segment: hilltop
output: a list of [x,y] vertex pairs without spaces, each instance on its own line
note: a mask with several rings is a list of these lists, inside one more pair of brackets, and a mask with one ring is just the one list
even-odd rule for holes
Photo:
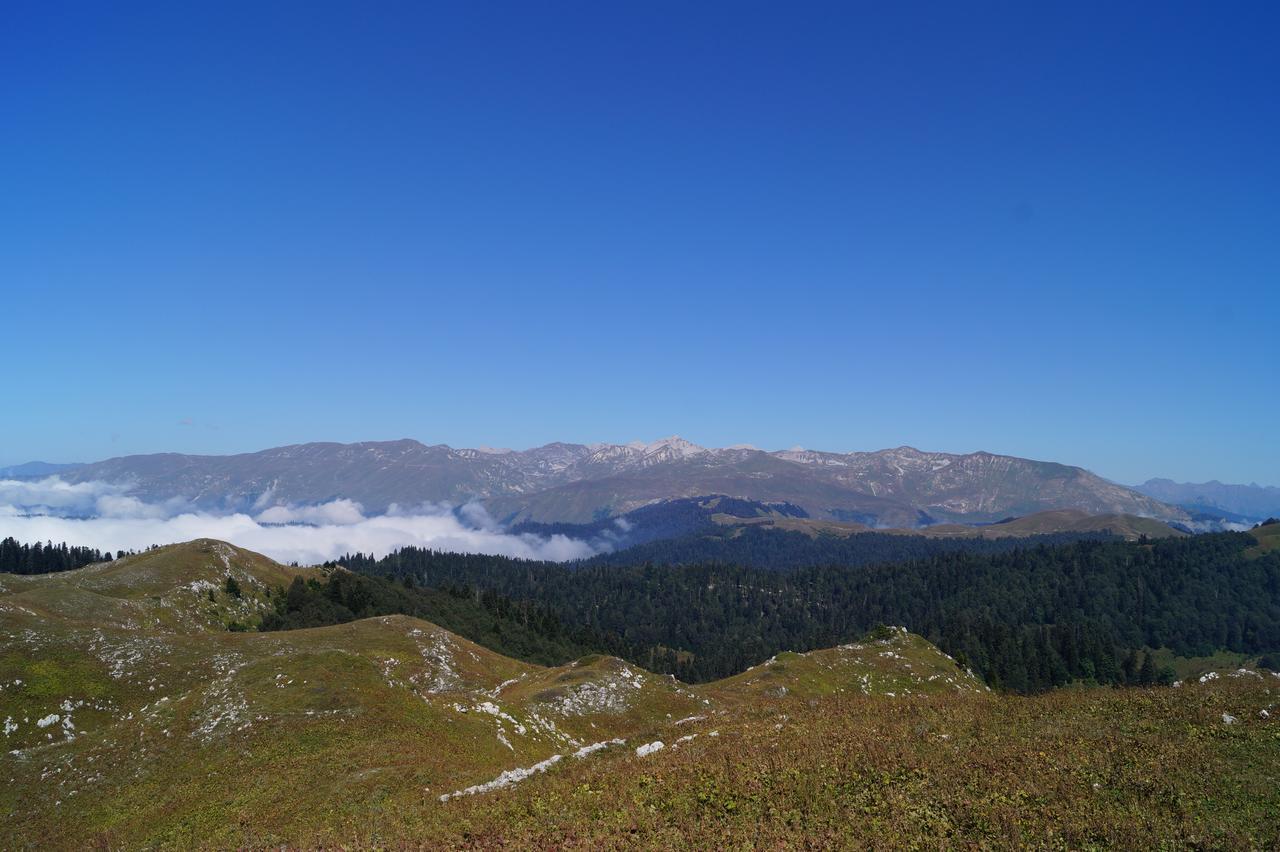
[[[199,632],[225,629],[232,624],[255,625],[270,608],[270,591],[288,585],[294,577],[320,577],[320,570],[285,567],[264,556],[220,541],[201,539],[184,544],[168,546],[71,571],[39,575],[0,574],[0,599],[8,612],[21,611],[39,618],[128,630],[161,629],[166,631]],[[226,593],[228,578],[232,581],[239,594]]]
[[0,797],[9,837],[17,846],[211,848],[242,846],[524,845],[588,848],[617,845],[700,847],[751,844],[923,842],[1271,845],[1280,840],[1271,818],[1280,802],[1273,779],[1280,766],[1273,718],[1280,681],[1249,671],[1165,690],[1072,689],[1033,699],[997,695],[922,638],[892,627],[839,647],[774,657],[731,678],[693,688],[610,656],[591,655],[548,668],[510,659],[418,618],[387,616],[320,628],[268,633],[227,631],[218,619],[246,616],[213,588],[237,578],[248,611],[271,598],[270,586],[309,574],[216,541],[198,541],[57,575],[0,578],[0,710],[6,744],[0,766],[10,780]]

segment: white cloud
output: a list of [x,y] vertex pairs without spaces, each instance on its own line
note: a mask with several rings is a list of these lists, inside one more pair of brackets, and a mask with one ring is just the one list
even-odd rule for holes
[[352,525],[367,520],[360,503],[346,499],[339,499],[323,504],[306,506],[274,506],[263,511],[255,517],[258,522],[266,524],[289,524],[296,523],[318,525]]
[[123,486],[115,486],[99,482],[69,483],[58,477],[50,477],[45,479],[32,481],[16,480],[0,480],[0,505],[16,506],[28,510],[75,515],[98,514],[98,500],[121,496],[127,489]]
[[494,531],[500,529],[498,524],[481,504],[475,502],[471,502],[459,507],[458,513],[462,520],[479,529]]
[[0,537],[11,536],[23,542],[53,541],[117,551],[204,538],[222,539],[286,562],[313,564],[356,551],[382,556],[403,546],[561,561],[592,556],[600,547],[561,535],[545,536],[505,533],[479,505],[464,506],[455,513],[452,506],[430,504],[410,509],[394,508],[385,515],[366,517],[359,503],[344,499],[314,506],[277,506],[264,509],[255,516],[239,513],[217,515],[193,510],[182,500],[150,505],[127,495],[122,487],[96,482],[70,484],[54,477],[34,483],[0,479]]
[[38,480],[0,480],[0,507],[16,508],[18,514],[45,514],[66,517],[112,517],[116,518],[147,517],[158,518],[169,517],[191,509],[185,500],[176,499],[154,504],[146,504],[126,494],[128,486],[96,481],[72,483],[53,476]]

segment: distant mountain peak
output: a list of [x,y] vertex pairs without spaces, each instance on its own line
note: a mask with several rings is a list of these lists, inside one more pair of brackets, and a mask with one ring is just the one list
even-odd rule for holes
[[648,455],[670,450],[670,454],[682,457],[697,455],[708,451],[707,449],[684,439],[676,435],[667,437],[648,443],[640,441],[629,442],[626,446],[633,449],[639,450]]

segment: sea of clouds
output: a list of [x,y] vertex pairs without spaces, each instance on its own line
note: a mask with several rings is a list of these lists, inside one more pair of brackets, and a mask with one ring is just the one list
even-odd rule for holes
[[366,515],[360,503],[343,499],[317,505],[259,505],[249,512],[215,513],[198,509],[182,499],[146,503],[128,494],[128,486],[103,482],[67,482],[56,476],[38,480],[0,480],[0,538],[12,537],[21,542],[51,541],[91,547],[106,551],[140,550],[150,546],[206,538],[224,540],[282,561],[314,564],[357,552],[382,556],[404,546],[559,561],[589,557],[610,547],[608,541],[586,541],[559,535],[512,534],[495,522],[480,504],[428,504],[412,507],[392,507],[384,514]]

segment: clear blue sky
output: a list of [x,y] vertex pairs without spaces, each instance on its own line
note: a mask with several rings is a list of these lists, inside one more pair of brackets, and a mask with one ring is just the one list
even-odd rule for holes
[[653,438],[675,432],[700,443],[857,450],[905,444],[956,452],[981,449],[1076,463],[1126,483],[1152,476],[1280,483],[1280,14],[1276,3],[1019,4],[573,3],[90,3],[7,4],[0,36],[0,347],[5,403],[0,422],[0,462],[85,460],[147,451],[234,452],[309,440],[417,439],[466,446]]

